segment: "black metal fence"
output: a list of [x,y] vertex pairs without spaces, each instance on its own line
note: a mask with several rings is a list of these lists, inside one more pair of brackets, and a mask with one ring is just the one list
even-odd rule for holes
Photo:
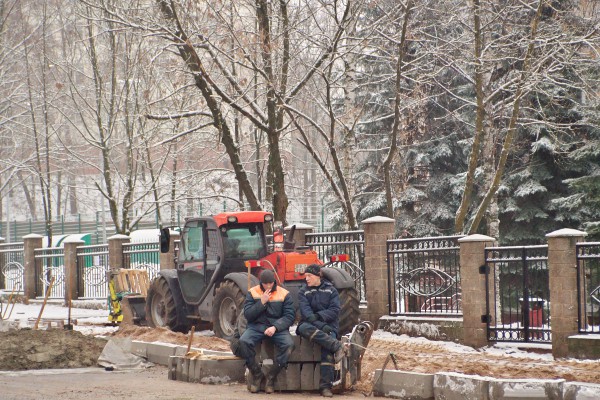
[[23,242],[16,243],[0,244],[0,290],[4,289],[6,291],[19,293],[23,292],[24,260],[24,251]]
[[77,282],[78,297],[82,299],[108,299],[108,281],[109,261],[108,244],[77,246]]
[[584,333],[600,333],[600,242],[589,242],[576,244],[577,264],[578,308],[579,332]]
[[548,264],[548,246],[543,244],[538,246],[515,246],[486,248],[485,253],[486,266],[482,272],[486,274],[487,297],[486,302],[487,314],[488,338],[492,341],[517,342],[551,342],[550,323],[550,298]]
[[364,263],[364,231],[359,230],[355,231],[336,232],[320,233],[314,233],[306,234],[305,239],[305,244],[316,251],[321,260],[328,262],[332,255],[345,254],[349,255],[349,261],[345,262],[333,263],[332,266],[342,268],[348,271],[354,279],[356,289],[362,302],[366,301],[365,281],[364,272],[365,268]]
[[35,279],[36,277],[35,293],[37,298],[43,298],[50,287],[49,298],[65,298],[65,277],[64,254],[64,248],[53,247],[49,248],[36,249],[34,252],[35,262]]
[[410,239],[387,240],[388,281],[389,285],[388,291],[389,309],[390,315],[431,315],[458,316],[462,315],[458,239],[464,236],[447,236]]
[[123,264],[124,268],[147,270],[150,281],[156,276],[160,270],[160,259],[159,242],[148,242],[146,243],[131,243],[123,244]]

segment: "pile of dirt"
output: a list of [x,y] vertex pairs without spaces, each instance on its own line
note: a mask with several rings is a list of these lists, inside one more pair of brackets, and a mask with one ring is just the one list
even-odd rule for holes
[[97,361],[107,341],[85,335],[76,331],[66,331],[61,329],[39,330],[23,329],[18,331],[0,332],[0,370],[14,371],[19,370],[46,369],[75,368],[97,366]]
[[[127,337],[133,340],[148,342],[159,342],[183,345],[187,345],[189,341],[189,334],[185,334],[171,331],[165,328],[153,328],[128,325],[121,325],[118,330],[109,335],[116,337]],[[229,342],[223,339],[212,336],[203,336],[196,333],[193,337],[191,346],[194,347],[218,351],[230,351]]]

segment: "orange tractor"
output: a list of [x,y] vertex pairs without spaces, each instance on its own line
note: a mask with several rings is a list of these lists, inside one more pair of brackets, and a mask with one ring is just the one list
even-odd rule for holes
[[[263,269],[273,270],[278,283],[290,291],[295,301],[300,287],[305,283],[304,270],[311,263],[323,265],[323,275],[339,290],[341,307],[340,324],[341,334],[349,333],[358,322],[359,312],[359,301],[353,277],[344,268],[328,267],[319,259],[316,252],[306,247],[296,247],[293,240],[294,226],[284,241],[282,229],[275,231],[273,246],[267,242],[266,228],[272,226],[273,214],[261,211],[227,212],[212,216],[187,219],[181,235],[175,270],[162,270],[150,284],[145,305],[145,319],[151,327],[167,327],[174,331],[187,332],[193,326],[203,321],[211,323],[216,336],[227,339],[233,338],[238,316],[242,311],[243,304],[248,288],[259,284],[258,276]],[[169,251],[169,232],[166,228],[161,231],[161,252]],[[344,257],[331,257],[336,262]]]

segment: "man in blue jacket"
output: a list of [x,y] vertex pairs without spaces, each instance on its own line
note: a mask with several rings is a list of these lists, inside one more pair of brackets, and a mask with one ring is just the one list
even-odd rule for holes
[[275,346],[276,354],[273,367],[266,378],[265,387],[265,393],[274,393],[274,382],[277,375],[282,369],[287,367],[288,360],[294,346],[289,330],[295,319],[295,311],[293,301],[290,294],[285,288],[277,286],[273,272],[265,269],[260,276],[260,285],[251,288],[246,295],[243,312],[247,322],[247,327],[239,340],[239,354],[245,359],[247,368],[252,372],[253,378],[250,384],[250,392],[255,393],[259,391],[264,375],[255,358],[255,347],[265,338],[272,340]]
[[334,364],[340,361],[344,354],[344,349],[342,344],[338,339],[340,306],[339,295],[332,283],[321,276],[321,267],[316,264],[311,264],[305,270],[305,277],[307,284],[300,289],[298,299],[301,316],[301,321],[296,331],[299,335],[322,346],[319,389],[322,396],[333,397],[331,390],[334,377]]

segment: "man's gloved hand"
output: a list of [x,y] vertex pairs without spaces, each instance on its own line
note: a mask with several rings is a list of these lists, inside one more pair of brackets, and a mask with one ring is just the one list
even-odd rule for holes
[[317,315],[315,314],[313,314],[307,318],[307,322],[312,323],[316,321],[317,319]]
[[329,334],[334,331],[332,327],[328,325],[324,325],[322,329],[321,329],[324,333]]

